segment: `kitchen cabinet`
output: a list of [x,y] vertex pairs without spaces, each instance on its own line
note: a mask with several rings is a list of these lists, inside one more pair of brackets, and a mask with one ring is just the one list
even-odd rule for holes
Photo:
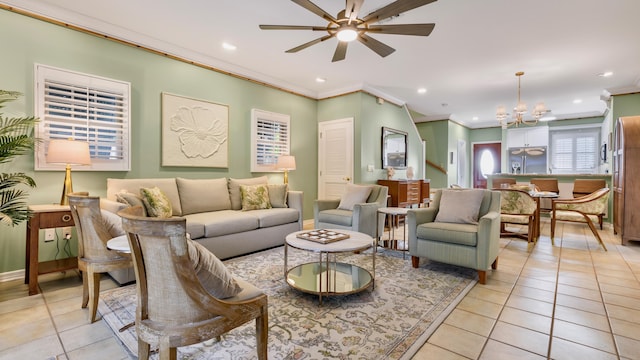
[[519,147],[548,146],[549,142],[549,130],[548,126],[535,126],[537,127],[521,128],[511,129],[507,130],[507,148]]
[[615,137],[613,147],[613,199],[614,233],[621,236],[622,244],[626,245],[629,240],[640,241],[640,214],[637,207],[640,202],[640,168],[640,115],[630,117],[622,117],[617,120],[615,127]]

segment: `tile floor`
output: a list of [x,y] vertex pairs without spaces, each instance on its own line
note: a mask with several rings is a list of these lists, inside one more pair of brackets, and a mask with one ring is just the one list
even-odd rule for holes
[[[415,356],[414,360],[439,359],[640,359],[640,243],[634,241],[628,246],[621,246],[619,237],[614,236],[610,228],[600,232],[609,250],[605,252],[598,244],[586,226],[577,224],[563,224],[558,226],[555,245],[550,244],[549,222],[543,222],[542,236],[535,246],[528,246],[525,240],[502,238],[498,270],[488,273],[487,285],[477,285],[473,288]],[[87,324],[88,310],[80,309],[81,281],[74,271],[40,276],[41,295],[27,296],[27,287],[19,280],[0,283],[0,359],[131,359],[102,320]],[[103,277],[101,289],[116,286],[111,279]]]

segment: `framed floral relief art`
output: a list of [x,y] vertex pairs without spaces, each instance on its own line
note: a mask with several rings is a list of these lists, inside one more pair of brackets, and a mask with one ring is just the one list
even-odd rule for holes
[[206,101],[162,92],[162,166],[209,167],[228,168],[228,135],[229,111],[228,106]]

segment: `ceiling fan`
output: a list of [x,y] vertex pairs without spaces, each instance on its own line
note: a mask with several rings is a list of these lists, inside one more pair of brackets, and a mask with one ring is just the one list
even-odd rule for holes
[[267,30],[302,30],[325,31],[329,34],[285,51],[289,53],[294,53],[334,37],[338,38],[339,41],[333,56],[332,62],[345,60],[348,42],[356,39],[382,57],[386,57],[395,51],[393,48],[367,35],[368,33],[427,36],[433,31],[435,24],[407,24],[385,25],[372,25],[402,13],[433,2],[437,0],[397,0],[361,18],[358,17],[360,9],[365,0],[346,0],[346,7],[334,17],[309,0],[292,0],[292,1],[328,21],[327,26],[267,25],[259,25],[260,29]]

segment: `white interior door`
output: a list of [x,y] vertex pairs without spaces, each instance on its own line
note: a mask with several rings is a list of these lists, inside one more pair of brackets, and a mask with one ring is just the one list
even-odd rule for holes
[[340,198],[344,192],[347,183],[353,183],[353,117],[325,122],[320,122],[318,126],[319,146],[318,153],[319,175],[318,184],[318,198],[323,199]]

